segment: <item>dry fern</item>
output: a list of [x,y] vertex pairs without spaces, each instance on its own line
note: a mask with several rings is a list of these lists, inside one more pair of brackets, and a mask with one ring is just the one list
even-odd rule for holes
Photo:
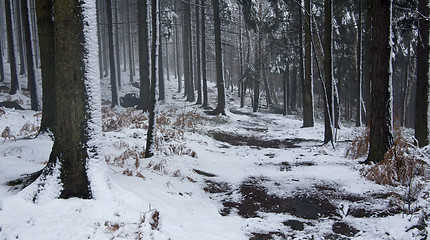
[[354,159],[364,156],[368,153],[369,148],[370,136],[370,128],[371,127],[367,126],[365,132],[361,135],[355,138],[352,142],[350,147],[346,149],[345,157],[348,157]]

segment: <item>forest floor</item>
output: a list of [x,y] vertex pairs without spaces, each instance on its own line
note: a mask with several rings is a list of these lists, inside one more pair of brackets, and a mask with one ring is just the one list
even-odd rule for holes
[[[430,228],[427,223],[430,206],[430,193],[427,171],[413,182],[407,186],[380,185],[363,177],[361,173],[368,168],[359,163],[365,158],[352,159],[344,156],[356,137],[362,135],[366,129],[344,126],[337,132],[337,142],[333,145],[323,145],[323,124],[317,121],[315,127],[303,129],[301,119],[292,115],[285,116],[266,112],[254,113],[248,108],[238,108],[238,97],[228,92],[228,116],[207,116],[199,106],[184,101],[183,94],[176,92],[175,81],[167,81],[167,99],[158,106],[156,155],[149,159],[142,158],[146,141],[147,116],[132,108],[109,108],[108,80],[102,83],[103,129],[99,151],[105,161],[97,177],[91,178],[94,200],[68,199],[54,199],[58,188],[47,189],[41,198],[34,199],[34,185],[21,190],[5,184],[10,181],[39,170],[46,164],[53,143],[49,135],[35,137],[41,116],[39,112],[0,107],[0,132],[8,126],[17,140],[7,139],[0,144],[0,239],[233,239],[425,239]],[[25,93],[10,98],[6,92],[0,92],[0,101],[17,100],[26,110],[30,103]],[[125,83],[120,93],[138,92],[137,88]],[[215,87],[210,83],[211,103],[215,96]],[[407,139],[411,131],[402,130]]]

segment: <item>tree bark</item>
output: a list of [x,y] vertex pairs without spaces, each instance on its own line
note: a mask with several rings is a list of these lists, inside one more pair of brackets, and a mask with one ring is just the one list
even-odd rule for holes
[[148,15],[148,11],[147,0],[138,0],[138,24],[139,44],[138,42],[139,50],[139,62],[140,84],[140,98],[138,106],[138,109],[145,111],[148,111],[150,107],[150,80],[149,76],[150,72],[149,57],[149,46]]
[[157,43],[159,35],[158,34],[157,27],[159,26],[159,22],[157,14],[157,9],[158,9],[157,5],[158,1],[156,0],[151,0],[152,29],[151,48],[151,79],[150,100],[149,119],[149,123],[147,135],[146,149],[145,154],[145,158],[153,157],[154,153],[152,148],[154,143],[155,133],[155,113],[156,95],[155,93],[157,77],[157,57],[156,57],[158,49]]
[[37,93],[37,89],[35,75],[33,57],[33,49],[31,39],[30,24],[29,17],[29,13],[27,4],[27,0],[23,0],[21,4],[21,10],[24,32],[24,37],[26,49],[26,54],[27,66],[28,76],[27,74],[28,82],[27,87],[30,93],[31,103],[31,109],[35,111],[39,111],[39,105]]
[[5,6],[6,24],[8,40],[8,50],[10,67],[11,79],[11,84],[10,95],[12,95],[19,91],[19,85],[17,76],[16,63],[15,56],[14,43],[14,39],[12,25],[12,20],[11,7],[10,0],[5,0]]
[[312,69],[312,67],[311,34],[311,2],[310,0],[305,0],[305,25],[304,23],[305,29],[305,64],[304,69],[305,73],[302,93],[303,101],[303,127],[314,127],[314,117],[313,94]]
[[324,54],[324,82],[325,80],[324,89],[325,93],[324,102],[324,120],[325,124],[324,133],[324,144],[326,144],[333,141],[333,124],[334,118],[333,113],[334,109],[333,88],[333,76],[332,53],[332,15],[332,11],[333,5],[331,0],[324,0],[324,38],[323,42]]
[[128,44],[128,48],[129,52],[128,51],[129,63],[129,81],[132,82],[133,82],[133,68],[134,70],[133,57],[132,44],[133,44],[131,40],[131,26],[130,21],[131,23],[130,14],[130,9],[129,11],[130,5],[130,0],[127,0],[126,4],[125,2],[126,8],[126,36]]
[[189,92],[188,94],[190,87],[190,75],[192,74],[190,70],[190,43],[191,39],[190,38],[190,34],[189,34],[191,30],[190,28],[191,23],[190,14],[191,16],[189,1],[191,0],[186,0],[182,2],[183,16],[182,34],[183,48],[183,59],[184,81],[184,86],[185,84],[184,94],[187,98],[187,101],[189,101]]
[[418,141],[419,147],[423,147],[429,144],[429,132],[430,122],[429,116],[430,112],[429,105],[429,83],[430,79],[429,56],[430,52],[429,37],[429,4],[428,0],[419,0],[418,11],[420,13],[418,27],[419,34],[417,48],[417,86],[416,103],[415,126],[415,137]]
[[15,7],[14,5],[16,20],[16,24],[15,26],[17,30],[16,36],[17,34],[18,43],[17,47],[18,47],[20,66],[19,75],[24,75],[26,72],[25,56],[24,55],[25,51],[25,47],[23,41],[23,35],[21,19],[21,0],[15,0]]
[[[88,121],[91,117],[89,110],[89,100],[90,96],[87,95],[86,76],[86,60],[87,49],[85,49],[84,22],[82,12],[84,7],[82,1],[74,1],[59,0],[53,1],[55,17],[55,69],[57,82],[56,86],[57,92],[57,116],[54,145],[49,159],[48,168],[61,163],[60,174],[63,189],[59,198],[68,198],[75,197],[87,199],[91,197],[91,190],[89,186],[89,181],[86,172],[89,150],[87,146],[89,135]],[[69,10],[74,8],[74,12]]]
[[364,119],[367,126],[370,124],[371,114],[371,70],[372,48],[372,27],[371,0],[366,0],[365,25],[365,32],[363,42],[364,49],[363,62],[363,97],[365,113]]
[[115,71],[117,75],[116,77],[117,79],[117,83],[120,90],[121,88],[121,75],[120,56],[120,52],[119,45],[120,47],[119,34],[118,7],[119,6],[118,1],[119,0],[113,0],[114,2],[114,24],[111,25],[115,25],[115,45],[114,43],[115,52],[114,57],[116,65],[115,65],[116,70]]
[[370,147],[369,154],[365,162],[366,163],[374,162],[375,163],[382,161],[387,150],[391,147],[393,142],[392,129],[391,77],[391,58],[392,46],[390,45],[391,29],[391,22],[392,2],[384,0],[374,0],[372,7],[373,30],[372,33],[372,69],[371,71],[372,87],[370,139]]
[[196,51],[197,61],[196,68],[197,72],[196,79],[195,79],[197,83],[197,99],[196,104],[202,104],[202,88],[201,69],[201,62],[200,53],[201,55],[200,46],[200,8],[198,5],[198,0],[196,0],[196,6],[195,10],[196,20]]
[[[159,96],[158,100],[160,101],[164,101],[165,99],[165,86],[164,81],[163,62],[163,57],[162,44],[162,40],[161,36],[157,36],[158,38],[158,81],[159,93],[158,91]],[[159,23],[159,29],[161,29],[161,23]]]
[[357,90],[357,104],[356,123],[356,127],[361,127],[362,119],[362,65],[362,59],[361,61],[362,53],[362,6],[361,1],[363,0],[357,0],[358,4],[357,5],[358,9],[357,38],[357,42],[356,57],[357,61],[356,64]]
[[112,12],[112,7],[111,0],[106,0],[107,21],[108,29],[108,46],[109,50],[110,72],[110,79],[111,89],[112,101],[111,106],[112,108],[118,105],[118,95],[116,77],[115,55],[114,48],[113,33]]
[[201,48],[201,53],[202,61],[201,59],[202,69],[202,90],[203,100],[202,107],[205,107],[204,108],[208,106],[208,97],[207,84],[206,55],[206,37],[205,10],[206,6],[205,5],[205,0],[201,0],[201,5],[204,6],[201,10],[201,44],[202,50]]
[[52,0],[38,0],[36,3],[36,9],[38,28],[40,52],[42,81],[42,99],[43,107],[41,123],[39,132],[44,133],[42,132],[50,131],[55,134],[56,108],[56,95],[55,62],[55,58],[54,47],[55,43],[54,38],[54,30],[53,11]]
[[215,47],[215,60],[216,68],[217,90],[217,100],[218,100],[216,109],[211,114],[218,115],[220,114],[225,115],[225,91],[223,75],[222,57],[221,34],[221,23],[219,7],[219,0],[212,0],[212,4],[214,16],[214,25]]
[[[0,39],[0,82],[4,82],[5,80],[4,68],[3,57],[2,40],[3,39]],[[0,37],[1,38],[1,35]]]

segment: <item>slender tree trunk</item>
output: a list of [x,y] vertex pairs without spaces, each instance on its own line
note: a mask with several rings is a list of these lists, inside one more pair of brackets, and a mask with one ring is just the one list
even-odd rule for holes
[[393,142],[392,129],[392,114],[391,91],[391,58],[392,48],[390,44],[391,30],[391,24],[392,2],[384,0],[374,0],[372,7],[372,23],[373,27],[372,36],[372,68],[371,72],[372,80],[372,100],[370,135],[370,148],[368,157],[365,163],[375,162],[376,163],[382,161],[387,150],[391,147]]
[[357,61],[356,73],[357,79],[357,106],[356,125],[357,127],[361,127],[362,115],[362,83],[362,67],[361,69],[362,63],[361,57],[362,55],[362,12],[361,1],[363,0],[357,0],[358,4],[358,21],[357,26],[358,24],[357,33],[357,53],[356,51]]
[[33,56],[33,50],[31,40],[29,14],[28,8],[26,0],[23,0],[21,4],[21,11],[23,23],[24,33],[24,37],[26,49],[26,53],[28,76],[28,81],[27,85],[30,93],[31,103],[31,109],[35,111],[39,111],[39,106],[37,94],[37,89],[34,69]]
[[365,25],[365,32],[363,42],[364,49],[363,62],[363,97],[365,112],[365,121],[366,125],[370,125],[371,115],[371,70],[372,48],[372,21],[371,8],[372,0],[366,0]]
[[38,28],[36,18],[36,14],[34,10],[35,8],[35,1],[37,0],[29,0],[30,9],[29,13],[29,17],[31,18],[30,24],[32,33],[31,35],[33,36],[32,41],[33,39],[34,58],[35,68],[39,68],[40,64],[39,63],[39,41],[37,31]]
[[208,106],[208,95],[207,86],[206,59],[206,34],[205,13],[205,8],[206,8],[205,4],[205,0],[201,0],[201,5],[203,6],[201,10],[201,44],[202,50],[201,48],[201,53],[202,61],[201,59],[202,69],[202,85],[203,89],[202,90],[203,100],[202,107],[205,107],[204,108]]
[[150,100],[149,119],[149,123],[147,135],[146,149],[145,154],[145,158],[153,157],[154,153],[152,148],[155,138],[155,115],[156,93],[155,95],[157,76],[157,53],[158,49],[157,43],[159,35],[158,36],[158,31],[157,27],[159,26],[159,22],[157,14],[158,4],[158,0],[151,0],[152,29],[151,48],[151,79]]
[[202,104],[202,88],[201,69],[201,62],[200,53],[201,55],[200,46],[200,8],[198,5],[198,0],[196,0],[196,6],[195,10],[196,20],[196,30],[195,28],[196,34],[196,50],[197,62],[196,67],[197,73],[196,77],[197,87],[197,95],[198,95],[197,99],[196,104]]
[[311,33],[311,2],[310,0],[305,0],[305,25],[304,23],[305,29],[305,65],[304,71],[305,71],[302,96],[303,98],[303,127],[314,127],[314,117],[313,94],[312,69]]
[[111,87],[112,101],[111,106],[112,108],[118,105],[118,95],[116,77],[115,55],[114,48],[113,34],[112,13],[112,7],[111,0],[106,0],[107,21],[108,29],[108,43],[109,49],[110,71],[110,79]]
[[304,58],[303,53],[304,49],[303,34],[304,30],[303,19],[303,15],[302,4],[300,4],[299,11],[299,20],[300,30],[298,35],[299,41],[298,53],[299,57],[299,72],[300,76],[299,80],[300,86],[301,91],[298,91],[298,108],[302,108],[303,103],[304,83]]
[[[102,79],[103,77],[103,63],[102,50],[102,46],[101,25],[101,19],[100,14],[101,10],[100,5],[100,0],[96,0],[97,14],[97,33],[98,43],[99,49],[98,47],[99,63],[99,78]],[[40,33],[39,35],[39,40],[41,38]],[[42,54],[42,52],[41,51],[41,56]],[[43,51],[42,49],[40,50]],[[41,57],[42,59],[42,55]]]
[[117,75],[117,81],[119,89],[121,89],[121,79],[120,52],[119,48],[120,44],[119,37],[119,28],[118,13],[118,9],[119,3],[118,5],[118,0],[112,0],[114,1],[114,5],[113,7],[114,13],[115,37],[115,46],[114,44],[115,52],[114,57],[116,61],[115,60],[116,66],[116,71],[115,71]]
[[130,21],[131,23],[129,6],[130,4],[130,0],[127,0],[125,4],[126,6],[126,35],[128,46],[129,54],[128,52],[129,62],[129,78],[130,82],[133,82],[133,71],[134,67],[133,60],[133,55],[132,44],[133,44],[131,40],[131,26]]
[[170,81],[169,60],[169,39],[166,37],[165,51],[166,55],[165,53],[166,61],[166,68],[165,66],[166,70],[167,80]]
[[430,79],[429,56],[430,52],[429,37],[429,4],[428,0],[419,0],[418,11],[420,14],[418,28],[419,34],[417,48],[417,86],[416,103],[415,126],[415,137],[418,141],[419,147],[423,147],[429,144],[430,130],[430,122],[429,116],[430,112],[429,105],[429,83]]
[[7,28],[8,44],[8,50],[10,67],[11,79],[11,84],[10,95],[12,95],[19,91],[19,85],[17,75],[15,56],[14,43],[14,39],[12,25],[12,16],[11,11],[12,13],[11,7],[10,0],[5,0],[5,6],[6,24]]
[[24,75],[26,72],[25,55],[24,57],[25,50],[25,46],[23,42],[23,36],[21,18],[22,17],[20,13],[21,11],[21,1],[25,1],[23,0],[15,0],[15,4],[14,8],[15,10],[16,22],[15,26],[17,30],[18,48],[20,64],[18,65],[20,66],[19,75]]
[[[3,57],[2,40],[3,39],[0,39],[0,82],[4,82],[5,80],[4,68]],[[1,35],[0,37],[1,38]]]
[[[158,81],[159,93],[158,91],[159,96],[158,100],[160,101],[164,101],[165,99],[165,86],[164,81],[163,62],[163,57],[162,44],[162,40],[161,36],[158,36]],[[161,29],[161,23],[159,23],[159,29]]]
[[190,4],[190,0],[186,0],[182,2],[183,14],[183,29],[182,33],[183,49],[183,61],[184,79],[185,89],[184,93],[187,98],[187,101],[190,101],[189,96],[190,84],[190,76],[192,73],[190,70],[190,46],[191,38],[190,40],[191,22],[190,16],[191,14],[190,7],[189,2]]
[[191,11],[191,1],[193,0],[188,0],[188,5],[190,16],[186,18],[188,18],[187,24],[189,24],[188,30],[187,34],[189,35],[189,57],[190,55],[189,64],[189,80],[187,96],[187,101],[194,102],[195,100],[195,94],[194,89],[195,89],[193,65],[194,60],[193,51],[193,43],[192,30]]
[[325,124],[324,139],[324,143],[326,144],[333,141],[333,126],[334,118],[333,113],[334,109],[333,88],[333,81],[332,50],[332,11],[333,5],[331,0],[324,0],[324,28],[325,26],[324,35],[324,40],[323,44],[324,50],[324,78],[325,82],[324,113]]
[[217,89],[218,95],[217,100],[218,100],[216,109],[211,114],[218,115],[220,114],[225,115],[225,91],[223,75],[222,57],[221,34],[221,23],[219,7],[219,0],[212,0],[212,4],[214,16],[214,25],[215,47],[215,57],[216,69]]
[[291,92],[290,90],[291,101],[290,99],[291,109],[292,111],[296,111],[297,101],[297,92],[296,94],[297,88],[297,67],[295,66],[293,66],[293,70],[291,82]]
[[140,98],[138,106],[138,109],[145,111],[148,111],[150,108],[150,88],[149,67],[150,69],[149,60],[149,45],[148,16],[148,11],[147,0],[138,0],[138,18],[139,50],[139,62],[140,84]]
[[56,107],[56,89],[55,66],[55,60],[54,47],[55,43],[54,38],[54,32],[53,11],[52,0],[38,0],[36,3],[36,9],[38,28],[41,64],[42,84],[42,99],[43,107],[41,123],[39,132],[44,133],[42,132],[52,131],[55,135]]
[[287,93],[288,89],[287,83],[288,81],[289,72],[288,69],[284,72],[283,81],[283,115],[285,116],[287,115],[288,97]]
[[[182,90],[182,84],[181,67],[180,55],[179,42],[179,31],[178,27],[179,23],[178,23],[177,19],[174,20],[175,24],[175,34],[176,56],[176,60],[177,66],[176,64],[177,69],[176,70],[177,74],[178,86],[178,92],[181,92]],[[177,1],[174,1],[174,8],[180,11],[180,10],[177,4]],[[181,4],[178,5],[181,6]]]

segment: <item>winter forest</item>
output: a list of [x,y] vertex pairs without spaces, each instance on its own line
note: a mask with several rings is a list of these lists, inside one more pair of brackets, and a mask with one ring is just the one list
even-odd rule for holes
[[430,4],[427,0],[59,0],[0,0],[0,239],[199,239],[227,240],[254,239],[428,239],[430,230],[430,115],[429,100],[430,64]]

